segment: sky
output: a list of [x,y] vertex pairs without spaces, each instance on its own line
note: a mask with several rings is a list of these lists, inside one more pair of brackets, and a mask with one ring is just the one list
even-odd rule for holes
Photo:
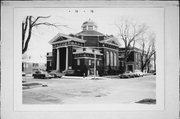
[[160,39],[164,38],[162,37],[164,33],[164,9],[162,8],[16,8],[15,12],[15,16],[17,16],[19,20],[14,21],[16,22],[20,22],[21,23],[27,15],[40,16],[48,16],[50,15],[51,17],[45,20],[51,23],[55,23],[63,25],[68,25],[68,28],[61,26],[63,27],[56,28],[44,26],[39,26],[38,28],[34,28],[28,50],[26,53],[26,55],[30,56],[33,62],[37,62],[46,63],[46,58],[45,56],[47,52],[51,52],[52,51],[52,47],[48,42],[58,33],[70,34],[71,33],[75,34],[83,30],[81,28],[82,23],[88,20],[89,19],[93,20],[98,26],[97,32],[98,31],[104,34],[117,36],[118,34],[118,30],[115,24],[121,18],[128,18],[132,19],[138,23],[139,24],[145,23],[148,27],[149,25],[149,30],[150,30],[156,33],[156,39]]

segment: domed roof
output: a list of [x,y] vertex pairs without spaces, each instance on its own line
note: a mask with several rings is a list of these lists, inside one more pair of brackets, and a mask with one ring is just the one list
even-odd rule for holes
[[90,19],[89,20],[84,22],[82,25],[83,26],[93,26],[97,27],[97,24],[93,21]]

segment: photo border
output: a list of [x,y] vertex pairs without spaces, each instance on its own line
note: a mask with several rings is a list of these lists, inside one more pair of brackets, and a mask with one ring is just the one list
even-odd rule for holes
[[[21,56],[22,58],[21,49],[21,31],[21,26],[21,22],[19,17],[21,16],[21,12],[21,11],[25,9],[19,8],[14,8],[14,75],[14,103],[14,109],[17,111],[36,111],[34,110],[43,111],[47,110],[50,111],[126,111],[147,110],[163,110],[164,108],[164,48],[165,44],[164,39],[164,35],[159,35],[161,40],[157,40],[156,43],[157,54],[158,54],[156,58],[156,68],[157,66],[156,75],[156,104],[152,105],[134,104],[136,103],[126,104],[76,104],[47,104],[49,105],[42,104],[22,104],[22,89],[21,85],[22,85],[20,81],[15,79],[20,79],[22,70],[21,72],[22,67],[21,62],[22,64]],[[162,8],[162,12],[165,10],[161,6],[160,11]],[[144,8],[133,7],[138,9],[142,9]],[[164,29],[162,29],[162,34],[164,34]],[[39,9],[47,9],[43,7]],[[86,8],[86,4],[84,8],[85,10]],[[124,8],[120,8],[119,10],[120,10]],[[33,9],[31,8],[26,8],[29,9]],[[103,8],[105,7],[101,7],[99,8]],[[110,9],[112,8],[108,8],[106,9]],[[154,6],[152,9],[155,8]],[[38,7],[37,10],[38,12]],[[16,69],[21,69],[19,70]]]
[[[9,56],[6,56],[4,51],[7,49],[7,45],[4,45],[2,48],[2,55],[4,55],[7,57],[2,58],[2,67],[3,69],[6,67],[3,63],[6,63],[11,62],[8,66],[10,65],[10,67],[14,66],[13,70],[8,68],[10,72],[13,71],[14,71],[14,75],[13,78],[10,76],[8,77],[11,77],[9,80],[12,85],[17,84],[16,86],[21,87],[21,84],[19,84],[16,81],[18,80],[10,80],[12,78],[12,79],[14,79],[19,78],[18,75],[15,75],[18,68],[16,66],[20,67],[14,59],[12,64],[12,59],[10,59],[6,62],[4,61],[5,59],[3,58],[9,58]],[[168,105],[167,104],[167,89],[170,89],[167,87],[172,86],[177,87],[177,85],[178,84],[177,81],[172,81],[173,84],[168,84],[169,82],[167,74],[168,74],[166,68],[172,66],[167,65],[167,61],[165,61],[165,67],[163,71],[165,72],[165,82],[163,82],[167,85],[164,86],[165,92],[166,90],[164,97],[165,95],[165,105]],[[26,109],[20,110],[19,109],[23,107],[19,107],[19,105],[15,105],[20,102],[18,101],[20,100],[16,99],[14,100],[14,104],[8,107],[10,107],[11,109],[10,109],[12,112],[12,106],[14,105],[15,106],[13,111],[14,113],[18,113],[18,111],[16,111],[16,107],[18,107],[19,112],[20,111],[31,111],[29,112],[35,111],[39,111],[40,114],[40,111],[52,111],[50,110],[37,110],[41,108],[37,106],[39,105],[36,105],[36,110],[26,110],[28,107]],[[14,44],[12,40],[8,40],[10,41],[6,41],[7,44],[8,42],[10,46],[11,46],[15,46],[13,48],[11,47],[10,49],[10,53],[6,53],[9,54],[14,54],[14,57],[17,55],[15,54],[22,51],[16,47],[18,46]],[[175,36],[179,33],[175,32],[179,30],[180,29],[176,29],[174,34],[176,35],[174,36],[172,36],[172,34],[167,33],[167,17],[165,12],[165,14],[166,18],[165,19],[165,33],[169,34],[171,39],[171,37],[173,37],[178,40],[178,36]],[[12,15],[12,8],[18,7],[19,5],[22,6],[22,4],[16,3],[15,2],[15,7],[14,6],[14,4],[10,4],[10,7],[11,5],[9,12],[6,8],[8,7],[3,8],[5,12],[6,10]],[[2,96],[8,97],[6,96],[8,95],[4,93],[5,90],[3,85],[7,86],[7,84],[3,79],[2,84]],[[174,2],[173,4],[170,4],[170,12],[174,11],[177,12],[176,9],[177,11],[176,5],[174,9],[174,5],[178,4],[175,2]],[[10,91],[10,97],[12,97],[12,93],[13,91],[16,95],[17,87],[14,87],[12,92],[12,86],[9,91]],[[161,5],[160,3],[159,7],[164,7],[166,13],[168,8],[169,11],[169,4],[167,5]],[[120,113],[122,110],[117,110],[117,108],[114,110],[93,110],[96,111],[114,111]],[[116,7],[120,7],[116,4],[117,2],[110,2],[108,2],[111,3],[111,8],[113,5]],[[171,64],[176,67],[174,68],[177,69],[177,64],[173,64],[176,63],[177,63],[177,59],[175,57],[175,62]],[[145,6],[147,5],[146,2],[144,6],[149,7],[158,7],[158,5],[153,4],[155,5]],[[4,80],[5,75],[7,72],[2,70],[2,76]],[[2,105],[7,104],[3,97],[2,99]],[[171,29],[169,30],[172,30],[172,27],[178,28],[173,24],[174,25],[170,25],[168,24]],[[173,48],[172,48],[172,44],[168,44],[170,45],[170,47],[169,49],[173,49],[173,51],[178,52]],[[176,39],[175,42],[172,42],[175,47],[176,49],[178,45],[173,43],[177,43]],[[131,113],[132,110],[123,110],[126,111],[127,113]],[[123,3],[126,5],[121,7],[130,6],[125,2],[123,2]],[[165,35],[165,42],[168,40],[167,35]],[[141,113],[145,111],[139,110],[139,111],[135,113]],[[137,3],[135,6],[131,4],[129,5],[132,7],[138,6]],[[12,99],[9,99],[7,100],[11,102],[10,104],[12,104]],[[167,43],[165,43],[164,48],[167,48]],[[49,6],[48,2],[45,2],[46,6]],[[164,112],[166,112],[168,107],[166,106]],[[176,93],[172,90],[169,90],[173,93],[172,94]],[[154,111],[157,109],[154,109],[151,107],[152,110],[150,111]],[[2,36],[2,41],[4,41],[5,35],[3,38]],[[175,78],[178,72],[175,72]],[[66,111],[74,111],[72,110],[63,110]],[[78,109],[75,111],[84,111],[82,110],[78,110]],[[129,118],[131,117],[127,115],[126,117]],[[65,1],[66,5],[64,6],[68,6],[66,2]],[[85,110],[88,111],[94,111],[92,110]],[[122,2],[118,2],[120,5]],[[45,7],[43,3],[42,7]],[[81,4],[80,4],[81,8],[83,5]],[[6,31],[2,31],[6,33],[8,32]],[[18,59],[19,62],[22,59]],[[173,97],[178,97],[174,95],[173,95]],[[138,118],[140,116],[138,116],[134,118]],[[32,4],[36,3],[37,2],[33,2]],[[76,4],[79,3],[79,2],[75,2]],[[172,114],[174,114],[173,116],[175,117],[175,113]],[[150,110],[145,110],[149,112]],[[4,28],[4,25],[1,26]],[[11,82],[14,81],[14,84]],[[6,103],[3,103],[4,100]],[[152,116],[153,117],[152,113],[150,113]],[[70,6],[72,7],[72,3]],[[32,7],[31,5],[28,7]],[[7,16],[9,15],[5,15],[3,16]],[[174,21],[178,22],[176,20],[176,19]],[[13,33],[12,29],[11,32],[12,33]],[[176,106],[174,107],[176,108],[178,107]],[[174,106],[174,103],[172,103],[173,105]],[[103,6],[101,2],[101,5]],[[21,75],[21,74],[22,73],[18,74]],[[177,84],[175,84],[173,83],[177,83]],[[14,94],[13,98],[15,96]],[[177,101],[178,100],[174,101],[177,102]],[[5,48],[3,47],[6,46]],[[172,76],[171,73],[170,75]],[[125,107],[127,108],[126,105]],[[108,107],[103,107],[106,108]],[[10,108],[5,108],[8,109]],[[62,1],[61,3],[63,3]],[[68,3],[70,3],[69,1]],[[83,3],[84,5],[84,1]],[[153,3],[152,1],[151,3]],[[112,5],[112,3],[114,4]],[[7,6],[9,6],[8,4]],[[106,6],[105,4],[104,6]],[[11,15],[11,19],[12,17]],[[167,57],[166,55],[165,57]],[[170,96],[169,94],[168,96]],[[107,106],[109,106],[108,104]],[[55,108],[54,106],[53,108]],[[161,111],[163,111],[162,109]],[[129,111],[131,112],[127,112]],[[158,110],[157,112],[159,112]],[[143,116],[142,114],[141,116]],[[168,116],[165,118],[167,118]],[[80,2],[81,3],[83,2]],[[4,22],[5,24],[5,21]],[[12,25],[11,26],[12,28]],[[12,39],[12,36],[11,37]],[[2,44],[3,46],[3,43]],[[169,101],[169,98],[168,99]],[[3,111],[4,113],[4,110]],[[141,6],[142,4],[140,6]]]

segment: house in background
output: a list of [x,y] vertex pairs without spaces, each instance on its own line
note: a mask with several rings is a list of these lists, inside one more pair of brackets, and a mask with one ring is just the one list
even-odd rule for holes
[[[132,48],[128,50],[129,54],[127,59],[126,66],[124,66],[125,62],[124,64],[125,50],[125,48],[119,48],[119,61],[121,74],[123,71],[123,69],[127,69],[125,70],[128,71],[134,72],[136,70],[141,70],[141,60],[142,60],[146,60],[144,58],[145,58],[145,54],[144,57],[143,59],[141,59],[142,54],[142,50],[135,47],[133,48]],[[156,70],[156,66],[155,55],[153,55],[150,60],[150,63],[145,67],[143,72],[152,72]]]
[[[119,59],[120,69],[122,73],[124,68],[125,69],[127,70],[125,71],[129,71],[134,72],[136,70],[141,70],[141,55],[142,51],[141,50],[137,48],[133,48],[128,50],[129,53],[126,64],[124,62],[125,52],[125,48],[119,48]],[[127,66],[124,66],[125,65]]]
[[27,74],[33,74],[35,71],[40,70],[44,70],[45,72],[46,68],[46,63],[43,63],[38,61],[34,59],[29,56],[25,56],[24,58],[23,56],[22,63],[22,72],[26,73]]

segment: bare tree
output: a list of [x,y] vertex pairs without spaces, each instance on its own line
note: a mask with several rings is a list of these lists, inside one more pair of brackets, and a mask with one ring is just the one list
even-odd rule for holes
[[[147,67],[148,73],[149,71],[149,66],[152,60],[153,55],[154,57],[154,63],[155,61],[155,57],[156,59],[155,54],[156,53],[155,46],[155,42],[156,36],[154,32],[149,33],[147,36],[145,36],[143,35],[140,39],[139,41],[141,46],[141,52],[142,50],[141,55],[141,69],[142,73]],[[155,63],[154,64],[155,66]]]
[[125,68],[124,66],[124,71],[126,71],[126,66],[128,57],[132,50],[133,50],[136,43],[136,42],[141,34],[145,33],[148,28],[146,25],[147,24],[142,24],[138,25],[137,23],[133,22],[133,20],[127,19],[121,19],[120,22],[119,20],[117,24],[116,22],[116,25],[118,29],[119,33],[118,34],[122,40],[124,44],[124,64]]
[[51,26],[56,27],[61,26],[68,27],[65,25],[59,25],[55,23],[51,23],[43,21],[42,22],[42,18],[44,20],[48,18],[50,18],[50,16],[39,16],[35,17],[31,16],[26,16],[25,20],[22,22],[22,54],[23,54],[27,51],[29,42],[31,38],[33,28],[43,25],[47,26]]

